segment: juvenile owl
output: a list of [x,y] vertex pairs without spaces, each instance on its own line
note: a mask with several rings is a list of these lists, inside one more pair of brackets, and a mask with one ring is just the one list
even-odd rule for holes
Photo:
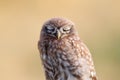
[[91,55],[91,54],[86,46],[80,39],[78,35],[73,22],[69,20],[62,18],[53,18],[47,21],[43,24],[42,29],[40,35],[40,39],[38,43],[38,47],[40,54],[42,62],[44,66],[45,72],[46,80],[97,80],[93,62]]

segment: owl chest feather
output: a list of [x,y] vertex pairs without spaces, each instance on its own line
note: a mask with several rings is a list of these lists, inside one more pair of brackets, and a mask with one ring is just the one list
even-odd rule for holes
[[[78,41],[71,40],[67,41],[63,40],[65,41],[49,41],[47,44],[47,46],[43,46],[46,48],[42,49],[41,48],[42,56],[41,55],[45,69],[46,77],[48,77],[48,80],[92,80],[90,79],[85,79],[85,78],[89,78],[90,74],[88,65],[85,59],[80,56],[82,56],[81,47],[80,49],[79,44],[78,44],[74,43]],[[77,42],[79,43],[79,41]],[[84,64],[84,68],[83,66]],[[84,76],[85,74],[85,77]]]
[[[75,56],[75,51],[77,50],[74,50],[74,47],[72,43],[72,40],[71,42],[67,41],[58,41],[60,42],[56,41],[49,41],[51,42],[47,43],[47,47],[45,48],[48,50],[42,50],[42,53],[45,53],[41,55],[43,56],[42,57],[43,63],[45,68],[46,74],[47,75],[55,79],[50,79],[52,80],[77,80],[71,73],[73,68],[74,70],[75,68],[74,64],[72,68],[72,65],[75,59],[77,62],[77,56]],[[77,65],[78,63],[76,62],[75,64]],[[71,47],[72,45],[73,47]],[[58,77],[59,75],[59,79]]]
[[[68,51],[68,52],[64,51],[70,48],[69,47],[67,48],[61,48],[63,47],[59,45],[61,44],[56,44],[57,47],[52,48],[55,50],[50,50],[50,52],[47,52],[52,56],[50,57],[51,56],[47,57],[50,59],[47,59],[51,61],[51,67],[53,67],[52,73],[53,71],[54,73],[53,74],[54,80],[78,80],[74,78],[71,74],[71,73],[68,68],[69,67],[71,66],[70,61],[69,63],[67,56],[68,58],[69,50]],[[69,56],[70,58],[70,55]]]

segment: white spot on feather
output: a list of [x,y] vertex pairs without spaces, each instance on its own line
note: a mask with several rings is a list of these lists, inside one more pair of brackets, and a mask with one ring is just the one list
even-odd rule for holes
[[44,60],[46,59],[46,55],[44,53],[42,56],[43,61]]

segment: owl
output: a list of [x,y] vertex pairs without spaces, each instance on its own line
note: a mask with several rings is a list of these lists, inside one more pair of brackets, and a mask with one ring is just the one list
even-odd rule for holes
[[92,57],[90,52],[86,46],[81,40],[75,28],[75,26],[73,22],[67,19],[63,18],[56,17],[58,18],[54,18],[50,19],[43,24],[40,35],[40,39],[38,42],[38,47],[40,54],[40,55],[45,72],[46,80],[97,80],[96,73],[93,62]]

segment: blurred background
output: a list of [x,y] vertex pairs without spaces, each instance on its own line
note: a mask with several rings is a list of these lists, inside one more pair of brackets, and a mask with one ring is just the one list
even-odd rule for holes
[[95,66],[99,80],[120,80],[120,0],[66,0],[0,0],[0,80],[45,80],[43,70],[39,56],[39,53],[37,47],[37,43],[39,39],[39,35],[42,24],[48,19],[50,18],[60,16],[58,17],[63,17],[67,18],[71,20],[75,23],[78,30],[81,38],[86,44],[89,48],[92,54],[95,65]]

